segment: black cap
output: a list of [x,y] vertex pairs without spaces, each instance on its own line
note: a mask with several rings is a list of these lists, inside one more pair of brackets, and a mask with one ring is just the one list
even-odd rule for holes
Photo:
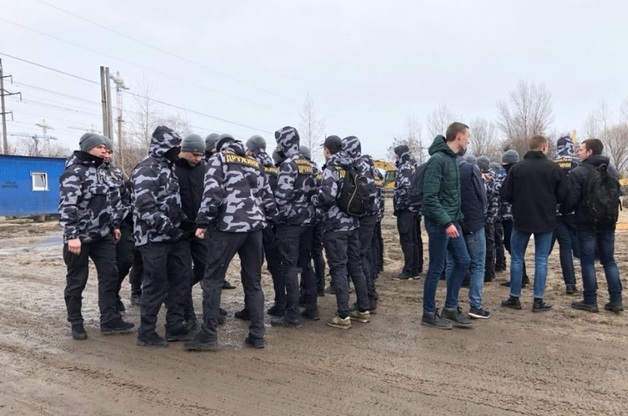
[[344,149],[343,148],[343,143],[341,138],[337,136],[333,135],[326,137],[323,147],[327,148],[332,154],[334,154],[339,152]]

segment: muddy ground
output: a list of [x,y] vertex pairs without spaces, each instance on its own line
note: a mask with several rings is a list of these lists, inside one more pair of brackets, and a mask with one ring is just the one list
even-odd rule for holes
[[[503,272],[496,281],[485,285],[485,305],[494,313],[489,320],[476,322],[474,329],[441,331],[419,326],[423,280],[406,283],[391,280],[401,267],[401,258],[393,218],[385,219],[386,267],[379,279],[380,308],[369,324],[354,323],[352,330],[344,331],[325,326],[323,322],[306,322],[301,329],[276,329],[268,326],[265,350],[253,350],[242,347],[247,325],[231,317],[220,331],[221,352],[199,354],[184,352],[181,345],[173,342],[168,349],[149,349],[135,346],[135,335],[105,337],[99,334],[96,281],[93,273],[85,293],[84,310],[89,339],[83,343],[71,340],[63,300],[64,272],[58,226],[52,222],[37,224],[26,221],[0,221],[0,415],[330,415],[512,415],[628,415],[628,317],[603,311],[597,315],[573,310],[568,306],[575,297],[565,296],[558,263],[558,251],[552,254],[546,299],[555,304],[551,313],[531,314],[532,292],[525,288],[522,311],[504,310],[498,304],[509,292],[498,283],[508,278]],[[625,288],[628,284],[627,232],[617,234],[616,252]],[[237,290],[223,293],[223,306],[232,314],[244,304],[240,284]],[[330,295],[320,298],[323,320],[334,313],[335,299]],[[273,300],[270,276],[264,272],[267,306]],[[129,307],[125,317],[138,324],[139,308]],[[606,283],[601,279],[599,303],[607,302]],[[231,265],[228,279],[237,283],[238,264]],[[201,292],[195,287],[195,304],[200,312]],[[439,287],[438,304],[443,305],[444,289]],[[123,295],[128,306],[129,288],[125,283]],[[467,290],[462,289],[465,310]]]

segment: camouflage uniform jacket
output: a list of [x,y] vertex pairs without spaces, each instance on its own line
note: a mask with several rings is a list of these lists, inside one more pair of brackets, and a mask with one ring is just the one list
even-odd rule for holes
[[349,158],[353,159],[354,164],[359,170],[362,175],[367,178],[369,186],[371,191],[369,196],[369,204],[367,216],[376,215],[379,209],[378,203],[378,192],[375,183],[376,169],[374,165],[372,157],[361,153],[361,145],[358,139],[354,136],[350,136],[344,139],[344,150]]
[[377,201],[378,209],[377,214],[378,222],[381,222],[384,216],[385,212],[385,203],[386,197],[385,199],[384,181],[384,177],[381,172],[377,169],[373,172],[375,173],[375,177],[377,193]]
[[99,167],[102,163],[102,159],[80,151],[76,151],[66,162],[65,169],[60,178],[60,200],[59,204],[60,224],[64,230],[64,243],[71,239],[79,238],[84,244],[99,239],[110,233],[113,227],[113,204],[115,200],[114,190],[104,180]]
[[496,193],[499,201],[498,216],[498,221],[513,221],[512,210],[512,206],[511,204],[501,200],[501,189],[504,181],[507,175],[507,169],[500,169],[495,177],[494,182],[493,192]]
[[247,157],[242,143],[236,141],[223,145],[222,150],[210,159],[205,177],[203,200],[196,219],[199,228],[206,228],[211,224],[215,224],[217,229],[224,232],[250,232],[260,230],[266,226],[268,220],[276,216],[276,206],[269,183],[258,161],[251,157]]
[[315,210],[311,201],[317,190],[316,179],[316,174],[309,160],[302,156],[299,151],[299,137],[297,131],[291,127],[286,127],[276,132],[275,136],[278,144],[282,148],[286,158],[279,166],[278,181],[275,197],[278,211],[276,224],[294,225],[303,226],[313,224],[315,217]]
[[273,159],[264,151],[259,151],[253,155],[256,160],[260,163],[262,169],[265,174],[270,186],[273,196],[276,191],[278,180],[278,174],[279,170],[275,165]]
[[131,214],[131,189],[129,183],[125,178],[123,172],[117,167],[110,163],[101,165],[99,173],[102,175],[104,180],[114,192],[113,196],[114,200],[112,204],[114,210],[112,223],[114,228],[118,228],[124,220],[132,221]]
[[133,203],[134,237],[136,246],[140,246],[155,242],[168,242],[173,239],[168,235],[175,229],[179,227],[186,218],[182,208],[179,185],[175,172],[175,164],[164,156],[169,150],[180,145],[181,139],[175,132],[165,127],[158,127],[153,134],[149,150],[149,156],[139,163],[132,173],[131,180],[133,187],[132,199]]
[[496,174],[492,172],[489,172],[490,178],[485,181],[485,186],[487,198],[486,217],[486,221],[489,225],[495,223],[498,219],[499,210],[501,199],[500,195],[501,187],[501,183],[498,190],[496,189],[497,185],[497,181]]
[[411,179],[414,172],[414,165],[410,163],[410,157],[409,153],[403,153],[397,163],[398,171],[393,192],[393,204],[395,213],[406,211],[416,212],[417,208],[410,204],[410,197]]
[[328,160],[325,168],[323,172],[323,178],[321,186],[318,192],[314,197],[312,201],[315,207],[323,211],[324,215],[322,223],[323,232],[345,232],[354,230],[358,228],[359,224],[358,218],[351,216],[340,209],[336,201],[338,196],[341,191],[346,173],[346,169],[353,161],[342,151],[331,156]]

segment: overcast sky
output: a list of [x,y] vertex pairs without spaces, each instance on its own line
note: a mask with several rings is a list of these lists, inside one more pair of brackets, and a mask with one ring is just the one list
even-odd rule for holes
[[[409,114],[423,121],[428,113],[443,102],[465,122],[477,117],[497,119],[496,103],[522,80],[544,83],[552,93],[555,131],[581,130],[587,115],[604,99],[616,115],[621,101],[628,97],[628,1],[525,0],[517,1],[322,0],[152,1],[22,0],[2,3],[0,19],[0,52],[99,82],[100,64],[120,72],[132,92],[140,92],[142,85],[151,85],[155,99],[251,127],[247,128],[180,110],[202,137],[213,131],[232,133],[243,140],[258,132],[274,147],[273,132],[284,125],[300,126],[299,113],[307,93],[313,97],[318,114],[326,120],[326,134],[355,135],[362,139],[364,152],[383,157],[394,136],[402,135]],[[101,130],[100,87],[1,55],[6,75],[11,73],[16,84],[5,86],[7,90],[22,92],[25,103],[8,97],[7,109],[14,112],[14,122],[8,122],[8,132],[42,133],[34,124],[45,118],[62,144],[74,149],[83,130],[93,124]],[[134,111],[133,97],[125,97],[125,108]],[[173,108],[163,108],[162,113],[177,113]],[[102,28],[84,19],[98,22]]]

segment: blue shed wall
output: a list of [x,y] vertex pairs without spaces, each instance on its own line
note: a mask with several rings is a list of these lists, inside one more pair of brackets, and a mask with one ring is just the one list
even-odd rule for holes
[[[64,169],[66,159],[37,157],[14,156],[0,155],[0,216],[18,216],[31,215],[58,214],[59,190],[59,179]],[[46,173],[47,179],[47,190],[34,191],[32,173],[41,173]]]

